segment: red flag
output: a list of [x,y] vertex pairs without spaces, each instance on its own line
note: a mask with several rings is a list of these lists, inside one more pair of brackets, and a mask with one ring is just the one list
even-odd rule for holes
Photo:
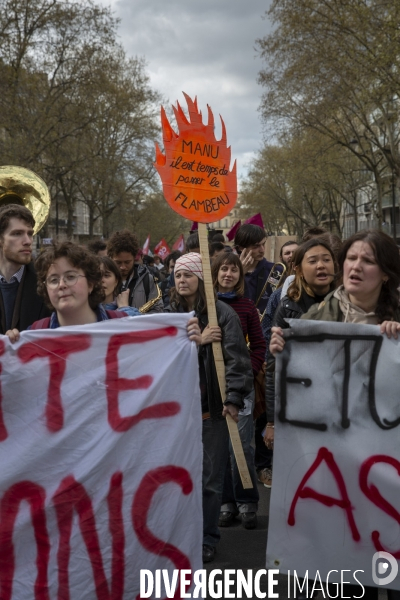
[[262,218],[261,213],[257,213],[248,219],[243,223],[248,224],[252,224],[257,225],[264,229],[264,226]]
[[162,238],[162,240],[155,246],[154,250],[154,254],[157,254],[163,260],[170,254],[170,250],[164,238]]
[[180,236],[175,242],[172,248],[172,251],[177,250],[183,253],[185,248],[184,236],[182,233]]
[[190,233],[194,233],[194,232],[198,231],[198,222],[193,221],[192,224],[191,228]]
[[232,226],[232,227],[226,234],[228,241],[232,241],[241,225],[241,220],[239,220],[236,224]]
[[148,235],[142,249],[142,251],[144,255],[148,255],[150,243],[150,235]]

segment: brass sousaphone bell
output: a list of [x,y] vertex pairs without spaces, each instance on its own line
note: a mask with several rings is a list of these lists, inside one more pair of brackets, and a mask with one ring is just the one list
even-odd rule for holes
[[0,208],[5,205],[10,204],[19,204],[24,206],[30,210],[35,220],[34,234],[36,234],[45,224],[49,215],[51,200],[48,188],[42,178],[32,171],[23,167],[11,166],[0,166]]

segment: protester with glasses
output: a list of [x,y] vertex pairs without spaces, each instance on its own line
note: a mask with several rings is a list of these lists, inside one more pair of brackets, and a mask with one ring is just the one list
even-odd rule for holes
[[[38,281],[38,294],[42,296],[49,307],[55,309],[50,317],[35,322],[29,329],[54,329],[59,327],[92,324],[110,319],[126,317],[124,312],[105,309],[101,304],[104,300],[105,296],[99,258],[82,246],[69,242],[64,242],[52,246],[43,251],[38,258],[35,265]],[[189,338],[197,343],[202,341],[197,319],[189,319],[187,329]],[[6,332],[12,343],[18,341],[20,334],[16,328]]]

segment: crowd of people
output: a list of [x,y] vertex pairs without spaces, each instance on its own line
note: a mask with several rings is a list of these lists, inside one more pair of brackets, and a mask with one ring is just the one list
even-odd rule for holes
[[[141,253],[136,235],[129,231],[114,232],[107,241],[95,241],[85,246],[66,241],[47,246],[32,261],[32,242],[35,222],[30,211],[23,206],[11,204],[0,208],[0,304],[1,332],[16,343],[22,330],[53,328],[94,323],[112,318],[135,317],[143,313],[194,313],[187,326],[188,338],[197,344],[203,430],[203,562],[212,562],[220,535],[219,527],[228,527],[239,517],[245,529],[256,529],[259,494],[258,485],[272,486],[275,402],[275,357],[284,347],[283,329],[288,327],[287,318],[296,318],[380,325],[381,334],[397,337],[400,330],[399,290],[400,282],[400,262],[398,247],[391,238],[379,231],[366,231],[355,234],[343,243],[338,237],[318,227],[308,229],[301,241],[289,240],[280,249],[280,266],[276,267],[265,258],[266,233],[257,225],[247,224],[238,228],[232,248],[222,239],[214,240],[210,246],[211,267],[218,326],[209,326],[202,257],[197,233],[190,234],[186,242],[186,253],[173,252],[162,262],[159,256],[150,261]],[[225,417],[229,414],[237,423],[245,457],[253,486],[250,490],[243,488],[230,441]],[[212,349],[212,342],[221,342],[225,368],[225,394],[221,394]],[[368,589],[365,598],[377,598],[376,590]],[[395,592],[391,592],[390,599],[398,598]]]

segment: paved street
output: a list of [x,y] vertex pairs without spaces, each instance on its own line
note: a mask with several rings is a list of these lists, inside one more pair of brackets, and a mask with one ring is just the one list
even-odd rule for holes
[[[263,485],[258,484],[260,499],[258,517],[258,527],[254,530],[245,530],[238,518],[233,525],[227,528],[221,528],[221,540],[217,548],[216,560],[204,567],[209,571],[213,569],[241,569],[245,571],[250,568],[254,571],[265,568],[265,560],[269,513],[270,490],[267,490]],[[279,594],[280,599],[287,599],[287,576],[279,576],[279,586],[275,589]],[[267,582],[265,576],[261,580],[261,590],[267,593]],[[252,598],[256,598],[255,594]]]
[[[238,518],[232,526],[225,528],[221,528],[221,540],[217,548],[217,553],[215,561],[204,566],[209,571],[216,569],[241,569],[245,571],[249,569],[256,570],[265,568],[265,558],[268,527],[270,495],[271,491],[258,483],[260,498],[258,517],[258,527],[254,530],[245,530]],[[279,593],[279,600],[288,600],[288,580],[287,576],[282,575],[278,577],[279,585],[273,590]],[[267,592],[267,581],[263,576],[260,587],[263,592]],[[379,600],[387,600],[386,592],[382,591],[379,596]],[[315,597],[319,600],[323,598],[322,593]],[[231,586],[233,591],[236,586]],[[251,597],[256,599],[255,594]]]

